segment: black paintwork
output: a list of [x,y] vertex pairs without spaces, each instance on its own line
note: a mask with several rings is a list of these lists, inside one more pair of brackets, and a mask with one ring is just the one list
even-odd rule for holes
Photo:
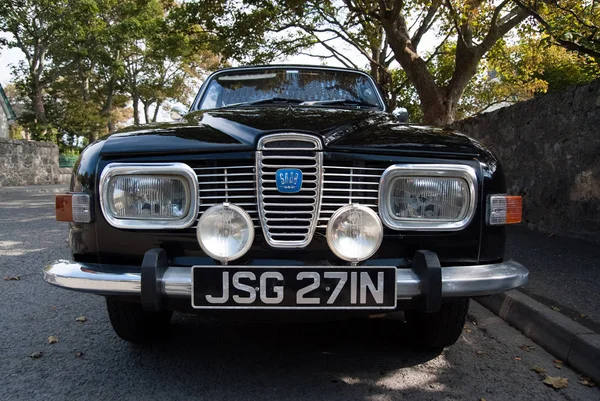
[[214,110],[192,112],[181,122],[174,124],[160,124],[150,127],[132,127],[108,138],[101,152],[102,156],[145,154],[163,154],[174,155],[196,153],[254,150],[259,137],[270,132],[304,132],[321,136],[326,150],[336,151],[427,156],[438,155],[461,157],[476,157],[481,151],[470,139],[452,130],[417,125],[401,124],[388,112],[343,108],[307,107],[303,106],[273,107],[264,105],[246,108],[226,108]]
[[[399,123],[387,112],[346,108],[257,106],[248,108],[243,107],[193,112],[179,123],[129,128],[92,144],[83,153],[75,168],[71,191],[91,193],[93,200],[94,222],[90,224],[72,224],[71,246],[75,260],[107,264],[140,265],[145,252],[153,248],[165,248],[171,265],[216,264],[213,260],[205,256],[199,246],[193,229],[177,230],[122,230],[111,227],[104,219],[98,203],[98,178],[103,168],[112,161],[135,162],[181,161],[190,163],[216,159],[245,160],[245,164],[253,164],[256,144],[261,135],[277,132],[301,132],[321,136],[324,144],[324,162],[388,165],[399,163],[464,163],[474,167],[478,176],[478,206],[476,214],[469,226],[459,232],[402,232],[386,229],[384,242],[378,252],[364,264],[407,266],[417,250],[430,250],[437,253],[442,265],[496,262],[503,259],[505,228],[486,225],[482,214],[488,194],[505,192],[504,176],[498,161],[492,153],[473,140],[452,130]],[[323,232],[317,231],[310,245],[302,250],[272,249],[259,234],[250,251],[234,264],[282,265],[345,264],[328,249]]]

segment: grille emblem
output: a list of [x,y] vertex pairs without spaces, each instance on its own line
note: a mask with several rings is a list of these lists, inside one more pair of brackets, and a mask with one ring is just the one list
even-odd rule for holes
[[282,193],[296,193],[300,191],[302,186],[302,182],[303,174],[301,170],[297,169],[280,169],[276,171],[276,182],[277,190]]
[[308,246],[312,239],[317,225],[321,203],[321,188],[323,183],[322,144],[320,138],[308,134],[292,133],[276,133],[261,137],[257,143],[256,160],[257,209],[265,240],[272,248],[294,248],[299,249]]

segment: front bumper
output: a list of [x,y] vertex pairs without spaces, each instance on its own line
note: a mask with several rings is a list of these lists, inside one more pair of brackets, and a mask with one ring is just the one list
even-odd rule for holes
[[[137,266],[122,266],[80,263],[64,260],[58,260],[44,268],[44,280],[53,285],[67,289],[109,296],[142,296],[143,291],[142,276],[144,269]],[[441,286],[438,290],[442,298],[480,296],[503,292],[526,284],[528,277],[528,270],[518,262],[511,260],[502,263],[470,266],[454,266],[441,268]],[[168,298],[191,299],[192,284],[191,267],[165,266],[161,274],[152,279],[152,295]],[[427,295],[428,291],[428,280],[414,268],[397,268],[397,299],[410,299]]]

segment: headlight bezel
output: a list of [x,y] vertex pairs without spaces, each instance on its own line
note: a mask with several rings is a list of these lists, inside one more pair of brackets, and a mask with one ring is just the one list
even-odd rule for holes
[[[476,212],[477,192],[477,177],[475,169],[469,165],[451,164],[396,164],[387,168],[381,176],[379,188],[379,214],[384,225],[394,230],[405,231],[456,231],[465,228],[472,220]],[[469,200],[466,214],[462,219],[455,221],[437,221],[433,219],[420,219],[398,218],[392,214],[390,198],[395,178],[446,178],[462,179],[467,183]]]
[[[111,226],[122,229],[147,229],[151,230],[182,229],[190,227],[196,219],[198,214],[198,181],[194,170],[186,164],[182,163],[143,163],[139,164],[121,163],[110,163],[104,168],[100,177],[99,190],[100,205],[104,217]],[[137,176],[146,177],[150,176],[165,177],[175,177],[182,180],[185,185],[186,195],[189,205],[185,214],[181,219],[163,219],[157,218],[145,219],[119,218],[112,214],[109,197],[109,184],[116,176]]]

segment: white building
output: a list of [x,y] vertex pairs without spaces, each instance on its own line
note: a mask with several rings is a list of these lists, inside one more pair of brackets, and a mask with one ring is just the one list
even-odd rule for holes
[[15,114],[7,97],[0,83],[0,138],[9,138],[9,122],[16,118]]

